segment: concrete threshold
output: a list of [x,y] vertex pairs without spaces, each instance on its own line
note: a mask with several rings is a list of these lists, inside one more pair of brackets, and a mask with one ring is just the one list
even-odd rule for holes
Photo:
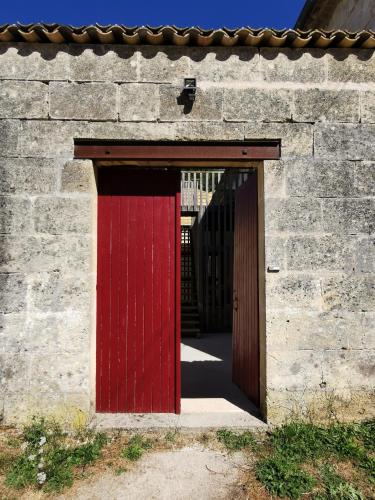
[[92,423],[96,428],[100,429],[147,430],[158,430],[177,429],[183,431],[202,431],[221,428],[260,430],[266,430],[269,426],[259,418],[249,413],[243,411],[239,412],[232,411],[230,412],[208,412],[200,413],[194,412],[182,413],[179,415],[168,413],[138,414],[123,413],[119,414],[96,414]]

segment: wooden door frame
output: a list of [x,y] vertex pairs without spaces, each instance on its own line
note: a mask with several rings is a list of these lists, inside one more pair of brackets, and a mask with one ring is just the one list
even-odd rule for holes
[[107,160],[115,159],[128,160],[187,160],[191,161],[230,160],[240,161],[259,160],[275,160],[280,158],[281,140],[269,140],[226,142],[160,142],[134,141],[130,142],[122,141],[98,141],[76,140],[74,147],[74,157],[78,159]]
[[[129,162],[129,166],[134,167],[139,162],[145,161],[149,169],[155,160],[155,167],[160,168],[160,161],[166,161],[168,166],[181,169],[186,168],[177,163],[183,161],[191,162],[190,168],[194,168],[194,162],[207,162],[205,168],[210,169],[209,162],[216,162],[215,166],[210,168],[217,168],[217,161],[228,161],[226,168],[246,168],[246,163],[256,160],[261,161],[258,169],[258,248],[259,268],[258,277],[259,309],[259,335],[260,357],[259,362],[260,410],[264,417],[266,416],[266,355],[265,332],[265,264],[264,227],[264,183],[263,160],[279,160],[281,156],[281,140],[277,139],[249,141],[217,141],[213,142],[191,141],[126,141],[88,140],[81,139],[74,142],[74,158],[79,159],[117,161]],[[180,367],[180,356],[176,355],[176,363],[175,369],[176,377],[176,413],[180,413],[181,392]],[[178,267],[180,256],[176,256],[176,281],[181,271]],[[181,337],[176,331],[176,354],[180,352],[177,346],[181,341]],[[176,329],[180,321],[179,312],[176,307]]]

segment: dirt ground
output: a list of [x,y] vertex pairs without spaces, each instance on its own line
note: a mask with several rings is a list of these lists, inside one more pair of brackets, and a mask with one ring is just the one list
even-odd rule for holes
[[105,498],[113,500],[127,499],[132,500],[188,500],[196,498],[202,500],[217,500],[234,498],[234,489],[241,477],[245,459],[241,453],[229,454],[204,447],[197,443],[176,450],[162,451],[146,454],[132,470],[123,472],[119,475],[112,473],[104,473],[101,477],[90,480],[59,497],[60,500],[70,499],[85,500],[101,500]]

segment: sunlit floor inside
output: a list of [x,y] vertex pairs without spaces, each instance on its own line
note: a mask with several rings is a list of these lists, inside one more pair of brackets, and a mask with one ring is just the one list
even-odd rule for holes
[[201,338],[183,338],[181,348],[181,413],[229,413],[233,412],[242,413],[249,413],[255,416],[259,415],[257,408],[252,404],[241,390],[232,381],[232,339],[230,334],[210,334],[204,334]]
[[181,348],[181,367],[182,389],[181,414],[164,413],[132,414],[128,413],[96,414],[93,424],[100,428],[144,430],[157,429],[183,429],[191,431],[201,431],[205,429],[225,428],[240,429],[251,429],[268,428],[261,418],[258,410],[232,381],[232,360],[231,335],[225,334],[206,334],[199,338],[183,338]]

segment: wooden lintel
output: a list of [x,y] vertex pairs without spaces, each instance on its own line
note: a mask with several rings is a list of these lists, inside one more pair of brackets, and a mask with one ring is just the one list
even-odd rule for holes
[[280,140],[273,140],[271,141],[247,142],[232,144],[218,143],[210,145],[203,144],[183,143],[161,144],[144,144],[94,143],[76,142],[74,152],[75,158],[82,159],[98,159],[159,160],[229,160],[244,161],[255,160],[280,159]]

